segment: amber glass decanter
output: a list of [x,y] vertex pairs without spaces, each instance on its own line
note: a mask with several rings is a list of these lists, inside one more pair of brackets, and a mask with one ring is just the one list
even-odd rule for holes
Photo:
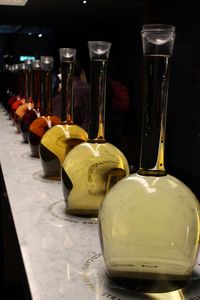
[[41,140],[39,153],[45,177],[51,178],[60,178],[61,172],[61,166],[66,156],[73,147],[87,140],[88,135],[86,131],[82,127],[78,126],[73,123],[73,85],[74,65],[76,61],[76,49],[70,48],[62,48],[59,50],[60,54],[61,67],[62,81],[62,96],[61,119],[61,123],[55,126],[48,130],[43,136]]
[[33,106],[29,106],[27,110],[25,112],[23,116],[20,124],[20,128],[24,142],[28,142],[28,138],[29,128],[32,122],[39,117],[40,117],[41,107],[41,71],[42,73],[41,66],[41,61],[39,60],[34,60],[32,63],[32,67],[29,85],[30,85],[31,95],[30,97],[32,102],[33,102]]
[[175,27],[170,25],[154,24],[143,25],[142,36],[144,59],[144,98],[141,155],[139,171],[123,179],[114,186],[106,196],[99,210],[99,228],[101,245],[108,276],[112,279],[132,285],[139,280],[142,287],[154,287],[155,291],[160,288],[159,285],[173,291],[175,286],[180,286],[190,278],[195,262],[199,245],[199,203],[196,197],[190,189],[178,179],[168,174],[165,169],[164,160],[166,117],[168,94],[169,74],[175,36]]
[[24,80],[25,88],[25,102],[17,108],[16,113],[15,111],[16,119],[15,118],[17,129],[21,132],[23,141],[26,143],[28,143],[27,135],[22,131],[21,125],[22,119],[24,115],[27,110],[31,110],[33,108],[32,93],[32,61],[31,59],[27,59],[26,61],[25,59],[25,82]]
[[66,211],[70,214],[90,216],[97,216],[99,207],[101,202],[105,196],[107,190],[114,182],[128,174],[129,174],[129,168],[127,160],[121,151],[113,145],[106,142],[104,134],[105,114],[106,70],[111,43],[98,41],[92,41],[88,43],[91,62],[90,84],[91,86],[91,112],[88,136],[87,142],[81,144],[72,149],[66,157],[63,163],[61,175],[61,179],[64,197],[66,204]]
[[52,73],[53,61],[53,57],[49,56],[41,56],[40,61],[41,59],[42,73],[42,105],[43,107],[41,116],[34,120],[31,124],[29,128],[28,139],[31,151],[32,156],[35,157],[39,157],[39,147],[41,140],[42,137],[47,130],[53,126],[60,123],[60,118],[52,114]]

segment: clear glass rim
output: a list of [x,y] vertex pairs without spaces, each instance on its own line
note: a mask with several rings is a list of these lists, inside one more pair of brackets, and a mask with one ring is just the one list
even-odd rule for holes
[[53,62],[53,56],[40,56],[40,59],[42,63],[49,63]]
[[72,48],[69,47],[65,48],[59,48],[59,51],[62,51],[60,52],[65,51],[77,51],[77,49],[76,48]]
[[41,60],[37,59],[33,61],[33,68],[40,68],[41,66]]
[[112,43],[111,42],[103,41],[88,41],[88,45],[96,44],[97,45],[111,45]]
[[53,59],[53,56],[40,56],[40,60],[45,59]]
[[75,48],[59,48],[60,61],[62,62],[68,60],[74,60],[76,59],[77,49]]
[[144,24],[141,32],[148,32],[152,31],[161,32],[165,31],[166,33],[166,31],[175,33],[175,27],[174,25],[166,24],[161,24],[157,23],[159,24]]
[[25,62],[25,64],[31,65],[33,62],[33,60],[29,59],[27,59],[23,62]]

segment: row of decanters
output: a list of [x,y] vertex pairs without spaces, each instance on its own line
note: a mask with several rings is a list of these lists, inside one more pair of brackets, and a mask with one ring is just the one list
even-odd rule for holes
[[[108,59],[111,43],[98,41],[93,42],[88,42],[90,52],[91,64],[91,80],[90,84],[91,88],[91,101],[90,122],[88,132],[73,122],[73,77],[76,60],[76,49],[70,48],[63,48],[59,49],[60,55],[60,60],[62,84],[61,118],[52,114],[52,73],[53,57],[42,56],[40,61],[34,61],[26,60],[25,65],[25,83],[28,101],[20,104],[15,113],[15,122],[17,127],[22,134],[23,141],[29,143],[32,156],[40,158],[45,177],[49,179],[61,179],[68,213],[97,216],[100,204],[106,193],[116,181],[129,174],[129,168],[127,160],[121,151],[113,145],[105,141],[105,110],[106,76]],[[77,152],[74,152],[75,158],[68,155],[75,146]],[[33,66],[31,73],[31,62]],[[33,101],[37,98],[37,102]],[[19,109],[21,113],[19,117]]]
[[17,129],[22,135],[23,142],[29,143],[32,157],[39,157],[39,147],[42,136],[51,126],[60,123],[60,118],[52,114],[52,76],[53,58],[48,56],[41,56],[41,59],[33,61],[29,59],[19,65],[18,76],[20,83],[21,90],[20,88],[16,97],[15,95],[9,100],[10,110],[10,116]]
[[[62,80],[62,116],[55,126],[51,127],[41,137],[39,153],[45,176],[54,178],[60,174],[67,213],[76,215],[91,216],[98,216],[100,241],[108,277],[120,282],[125,281],[132,284],[133,280],[157,281],[170,283],[169,288],[173,288],[172,282],[178,286],[189,280],[195,263],[198,251],[200,229],[199,220],[199,203],[196,197],[190,189],[178,179],[166,173],[164,161],[166,117],[170,68],[175,36],[175,26],[160,24],[148,24],[143,26],[142,39],[144,59],[144,89],[143,120],[141,154],[140,167],[137,173],[129,175],[129,167],[127,159],[119,149],[106,141],[104,132],[105,114],[106,71],[111,43],[96,41],[88,42],[90,58],[91,114],[88,132],[73,123],[73,95],[72,88],[74,63],[76,59],[76,50],[69,48],[60,49]],[[50,87],[49,60],[46,56],[46,66],[43,73],[44,79],[44,85]],[[49,123],[50,110],[47,115],[41,117],[43,122]],[[49,91],[46,87],[47,98],[51,98]],[[30,127],[31,132],[35,119]]]

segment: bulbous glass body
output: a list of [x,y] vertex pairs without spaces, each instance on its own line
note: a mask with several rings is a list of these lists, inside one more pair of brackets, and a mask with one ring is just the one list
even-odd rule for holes
[[61,166],[66,156],[73,147],[87,140],[88,136],[86,131],[78,125],[59,124],[59,125],[54,126],[47,131],[43,136],[40,143],[39,152],[40,158],[44,172],[45,177],[60,177],[61,170]]
[[[18,107],[15,112],[15,121],[16,127],[19,133],[20,131],[21,133],[21,125],[22,119],[26,111],[33,108],[33,103],[24,103]],[[27,142],[27,139],[25,139],[24,142]]]
[[17,123],[18,115],[15,114],[15,113],[19,106],[22,106],[20,105],[24,104],[25,100],[19,97],[18,97],[16,101],[12,104],[10,112],[11,119],[13,123],[13,125],[15,125],[17,129],[18,133],[19,131],[19,127],[17,127]]
[[20,125],[20,131],[22,135],[23,141],[26,143],[28,143],[28,136],[29,128],[32,122],[36,119],[37,119],[38,115],[37,117],[37,113],[32,107],[31,109],[27,109],[24,114],[21,120]]
[[122,177],[129,174],[129,168],[127,160],[121,151],[113,145],[109,143],[93,143],[85,142],[75,147],[67,155],[63,163],[61,175],[61,179],[66,207],[67,212],[72,214],[97,216],[100,204],[104,197],[108,188],[109,180],[109,174],[114,170],[121,170]]
[[31,155],[34,157],[38,157],[39,159],[39,147],[41,140],[42,137],[47,130],[53,126],[59,124],[60,122],[60,118],[56,116],[52,115],[54,116],[42,116],[34,120],[31,124],[29,128],[28,136],[28,140],[30,147],[31,151]]
[[195,262],[197,254],[199,241],[199,215],[200,209],[198,200],[192,192],[186,185],[176,178],[170,175],[158,177],[150,176],[143,176],[136,174],[132,174],[119,182],[109,191],[101,205],[99,212],[99,228],[101,245],[108,276],[114,279],[141,279],[152,280],[183,281],[188,280],[192,272]]
[[18,99],[18,97],[14,95],[10,97],[7,102],[7,110],[9,114],[10,119],[14,118],[13,117],[13,111],[12,106]]
[[144,82],[143,115],[140,163],[138,172],[117,183],[106,196],[99,211],[99,226],[101,245],[107,271],[109,277],[126,284],[140,281],[140,287],[147,286],[153,281],[154,291],[159,293],[160,285],[168,291],[181,286],[190,279],[197,255],[199,244],[199,213],[200,209],[198,200],[189,188],[179,180],[168,174],[165,168],[165,136],[170,64],[175,36],[175,27],[167,24],[145,24],[141,32],[143,45],[144,59]]

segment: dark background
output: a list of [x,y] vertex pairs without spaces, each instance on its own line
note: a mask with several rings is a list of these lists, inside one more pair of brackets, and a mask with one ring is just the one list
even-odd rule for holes
[[[131,80],[130,89],[131,105],[121,148],[131,163],[138,167],[139,159],[141,120],[142,68],[142,52],[140,32],[143,24],[148,23],[166,23],[175,25],[177,33],[174,49],[170,80],[167,122],[166,167],[168,172],[175,175],[184,181],[200,196],[200,185],[200,90],[199,30],[197,11],[195,5],[197,1],[165,0],[160,1],[156,0],[90,0],[84,5],[81,0],[29,0],[25,7],[0,6],[0,69],[5,62],[18,64],[20,55],[33,55],[38,58],[42,55],[53,55],[55,70],[59,65],[58,49],[62,47],[77,47],[77,57],[85,69],[87,75],[89,76],[89,57],[87,41],[92,40],[104,40],[112,42],[109,62],[117,65],[120,72],[129,72]],[[43,33],[42,37],[38,37],[39,33]]]

